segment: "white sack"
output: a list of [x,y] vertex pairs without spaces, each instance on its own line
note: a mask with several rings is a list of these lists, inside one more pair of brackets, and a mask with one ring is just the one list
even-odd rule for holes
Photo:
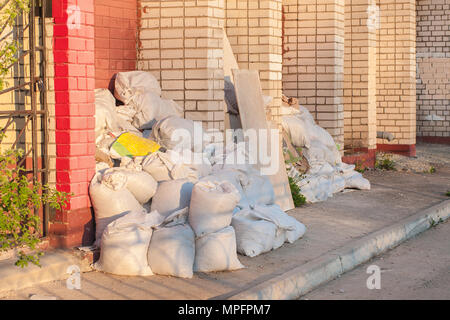
[[[98,173],[94,177],[91,182],[89,189],[90,198],[95,212],[96,232],[96,246],[100,245],[102,234],[107,225],[122,216],[133,211],[140,212],[144,210],[140,204],[132,194],[126,187],[126,176],[120,173],[112,173],[103,175]],[[105,180],[102,182],[104,176]]]
[[147,254],[152,234],[152,228],[155,224],[159,224],[163,221],[157,212],[153,212],[149,214],[142,212],[131,212],[108,225],[103,234],[99,261],[94,265],[95,269],[109,273],[120,275],[135,276],[145,276],[154,275],[148,264],[147,258]]
[[168,216],[175,212],[184,208],[189,207],[191,200],[191,196],[194,184],[186,179],[180,179],[176,180],[172,180],[166,181],[160,183],[156,192],[152,200],[151,209],[152,211],[156,210],[165,216]]
[[107,89],[95,89],[95,133],[96,139],[106,132],[119,132],[121,129],[119,125],[117,116],[115,112],[115,100],[111,92]]
[[133,195],[140,204],[146,203],[155,195],[158,185],[154,178],[151,175],[144,171],[135,170],[131,169],[123,168],[113,168],[108,172],[119,172],[127,177],[126,187]]
[[200,181],[221,182],[230,182],[238,191],[240,196],[240,200],[236,207],[243,209],[244,208],[248,208],[251,202],[248,200],[243,188],[243,185],[249,185],[248,176],[244,171],[233,169],[226,169],[222,170],[217,171],[210,175],[202,178]]
[[298,111],[291,108],[287,114],[282,117],[282,124],[284,129],[290,137],[294,146],[303,148],[302,151],[310,166],[307,174],[301,175],[293,165],[288,170],[288,176],[296,180],[301,192],[305,197],[307,201],[312,203],[326,200],[335,193],[341,191],[345,188],[351,188],[370,189],[370,182],[354,171],[354,166],[348,165],[342,163],[341,156],[337,146],[331,136],[327,131],[316,124],[312,116],[305,107],[300,106]]
[[120,105],[122,106],[117,106],[115,111],[116,111],[117,116],[123,120],[129,122],[130,124],[133,120],[133,119],[137,112],[134,108],[134,107],[127,105]]
[[316,161],[326,161],[334,166],[341,163],[341,156],[331,135],[324,129],[316,124],[312,116],[306,108],[300,105],[298,113],[287,115],[282,117],[282,125],[284,129],[288,134],[291,139],[293,146],[298,147],[305,148],[304,154],[310,164]]
[[174,116],[181,117],[183,111],[181,107],[176,102],[169,100],[161,99],[161,97],[151,92],[146,92],[146,93],[133,96],[133,104],[137,111],[132,123],[136,128],[143,130],[147,129],[151,129],[156,122],[161,120],[169,116]]
[[239,191],[229,182],[212,182],[206,181],[196,183],[192,191],[189,213],[189,222],[197,237],[201,236],[208,233],[215,232],[230,225],[233,212],[240,199]]
[[254,210],[251,211],[252,214],[261,219],[273,222],[278,228],[284,230],[286,234],[286,241],[290,243],[294,242],[304,235],[306,231],[306,227],[301,223],[294,218],[288,215],[277,205],[273,205],[269,206],[256,206]]
[[173,219],[173,215],[167,218],[161,227],[157,228],[153,233],[148,251],[148,263],[150,267],[155,274],[173,276],[184,278],[192,278],[193,274],[193,268],[195,257],[195,235],[191,228],[186,222],[187,209],[180,213],[185,215],[181,222],[177,222],[179,213],[173,213],[178,216]]
[[232,169],[228,169],[226,170],[221,170],[213,173],[213,174],[203,177],[200,181],[220,182],[224,182],[226,181],[232,183],[242,197],[244,193],[242,185],[247,183],[247,175],[243,172],[238,170]]
[[246,201],[248,206],[263,205],[270,205],[275,203],[275,195],[273,187],[270,179],[266,176],[259,175],[256,171],[252,173],[248,173],[246,179],[241,180],[241,182]]
[[251,172],[255,170],[254,166],[257,162],[256,160],[251,158],[246,148],[246,144],[243,142],[235,144],[231,144],[223,148],[216,148],[214,158],[210,161],[214,163],[213,168],[213,172],[231,169],[238,170],[245,172]]
[[344,176],[345,180],[345,187],[348,188],[363,190],[370,190],[370,182],[362,176],[362,174],[358,172],[354,172],[354,173],[350,175]]
[[290,136],[291,141],[294,146],[304,148],[304,147],[309,148],[311,144],[310,139],[307,133],[302,121],[300,121],[297,117],[293,116],[282,116],[282,125],[283,129],[287,134],[289,138]]
[[138,171],[142,171],[142,162],[145,157],[140,157],[142,156],[132,158],[125,156],[120,158],[120,168],[124,168],[133,170]]
[[173,150],[180,151],[186,149],[196,152],[201,152],[203,149],[203,143],[209,141],[209,136],[204,131],[200,123],[195,124],[192,120],[185,119],[175,116],[169,116],[158,121],[152,128],[151,139],[155,141],[160,145],[169,150]]
[[245,268],[238,259],[236,251],[236,240],[234,228],[230,226],[219,231],[205,235],[197,239],[195,245],[195,256],[194,271],[199,272],[230,271]]
[[180,163],[187,167],[191,169],[197,178],[198,179],[210,175],[212,172],[212,166],[206,154],[200,153],[195,153],[188,149],[184,149],[184,150],[180,152],[172,150],[168,150],[166,153],[174,163]]
[[185,179],[185,178],[194,181],[198,180],[198,175],[188,167],[180,163],[175,163],[172,158],[169,154],[157,151],[148,155],[142,162],[142,166],[143,170],[150,174],[158,182],[170,180]]
[[274,248],[275,244],[274,245],[277,229],[275,223],[257,218],[248,213],[249,209],[243,209],[233,216],[232,222],[232,226],[235,230],[236,235],[237,251],[241,254],[251,257],[254,257],[262,253],[268,252]]
[[110,152],[111,146],[114,142],[117,139],[106,133],[102,133],[99,137],[96,138],[96,149],[104,153],[112,158],[112,156]]
[[233,216],[232,225],[236,229],[237,251],[248,256],[253,257],[265,252],[279,248],[286,241],[292,243],[304,235],[306,231],[306,227],[295,219],[282,211],[280,207],[276,205],[266,206],[261,206],[257,205],[252,209],[246,209],[239,211]]
[[96,173],[99,172],[102,174],[107,170],[110,169],[109,165],[107,163],[103,162],[96,162]]
[[136,111],[133,106],[125,105],[121,105],[123,106],[118,106],[114,109],[117,115],[118,123],[121,128],[123,132],[130,132],[137,136],[142,137],[143,136],[141,132],[134,126],[132,124],[135,114],[136,116]]
[[121,101],[125,104],[129,104],[133,97],[138,94],[142,94],[146,92],[151,92],[161,97],[161,89],[157,79],[153,75],[148,72],[142,71],[131,71],[127,72],[118,72],[115,81],[115,92],[114,94],[117,99]]

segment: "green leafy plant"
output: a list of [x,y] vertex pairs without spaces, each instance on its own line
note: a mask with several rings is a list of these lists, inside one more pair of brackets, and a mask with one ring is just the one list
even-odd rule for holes
[[379,158],[377,154],[377,158],[375,164],[375,168],[382,170],[395,170],[395,163],[393,159],[392,160],[392,155],[388,154],[382,154]]
[[[27,266],[29,262],[39,266],[39,257],[43,254],[37,246],[40,240],[40,236],[41,232],[40,228],[41,222],[37,213],[44,203],[55,209],[60,210],[64,208],[68,199],[68,194],[42,184],[33,177],[28,177],[23,167],[17,165],[18,161],[22,158],[24,154],[23,150],[10,149],[3,152],[0,151],[0,251],[6,251],[12,249],[18,249],[18,258],[16,265],[22,267]],[[0,131],[0,142],[4,135]],[[32,253],[25,253],[26,248]]]
[[430,172],[431,174],[436,172],[436,171],[435,167],[431,166],[429,170],[429,174]]
[[289,159],[285,160],[285,163],[288,164],[292,164],[296,163],[301,160],[301,157],[295,157],[290,150],[287,150],[287,153],[289,157]]
[[442,218],[439,218],[437,221],[432,218],[429,218],[429,222],[430,228],[436,227],[439,224],[444,222]]
[[367,169],[362,160],[357,160],[355,163],[355,170],[361,173],[364,173]]
[[29,0],[0,0],[0,90],[2,90],[7,84],[4,79],[8,73],[11,65],[17,62],[18,58],[17,54],[20,48],[20,45],[13,37],[12,27],[16,18],[22,14],[29,11]]
[[450,197],[450,190],[448,190],[445,195],[449,197]]
[[299,207],[305,204],[306,202],[306,198],[301,194],[301,190],[300,189],[296,183],[295,179],[294,179],[291,177],[289,177],[289,183],[295,207]]

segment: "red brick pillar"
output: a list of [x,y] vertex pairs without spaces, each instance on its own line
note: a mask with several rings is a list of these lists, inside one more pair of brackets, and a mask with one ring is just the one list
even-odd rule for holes
[[74,193],[66,209],[51,217],[50,228],[50,244],[54,247],[71,247],[79,245],[89,245],[94,239],[94,223],[88,191],[89,183],[95,172],[95,118],[94,91],[95,87],[94,24],[94,0],[61,0],[53,1],[54,35],[55,106],[56,124],[56,172],[57,190]]

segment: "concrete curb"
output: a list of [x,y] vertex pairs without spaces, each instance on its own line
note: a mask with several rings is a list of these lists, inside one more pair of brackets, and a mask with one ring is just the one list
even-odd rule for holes
[[0,297],[5,295],[9,291],[21,289],[29,287],[38,284],[51,281],[68,279],[69,275],[67,272],[68,266],[76,265],[80,268],[81,272],[86,272],[91,270],[88,261],[67,251],[56,250],[47,252],[41,257],[40,261],[41,267],[33,265],[23,268],[23,269],[14,265],[14,259],[0,261],[0,277],[1,281],[0,290]]
[[436,223],[442,222],[450,218],[450,200],[445,200],[439,204],[417,213],[398,222],[335,250],[327,253],[305,264],[257,285],[227,297],[229,300],[278,300],[295,299],[309,292],[322,284],[334,279],[338,276],[353,269],[359,265],[432,227]]

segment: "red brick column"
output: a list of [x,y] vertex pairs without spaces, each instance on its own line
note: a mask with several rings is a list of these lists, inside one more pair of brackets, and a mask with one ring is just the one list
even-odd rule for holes
[[94,239],[94,224],[88,192],[89,183],[95,171],[95,120],[94,91],[95,87],[94,22],[94,0],[61,0],[53,2],[54,34],[55,104],[56,130],[55,134],[56,142],[56,172],[57,190],[74,193],[66,209],[51,217],[50,228],[50,244],[54,247],[71,247],[79,245],[89,245]]
[[136,45],[137,24],[138,22],[137,0],[95,0],[95,20],[95,50],[96,88],[113,88],[113,83],[111,80],[117,72],[136,70],[136,62],[137,58]]

